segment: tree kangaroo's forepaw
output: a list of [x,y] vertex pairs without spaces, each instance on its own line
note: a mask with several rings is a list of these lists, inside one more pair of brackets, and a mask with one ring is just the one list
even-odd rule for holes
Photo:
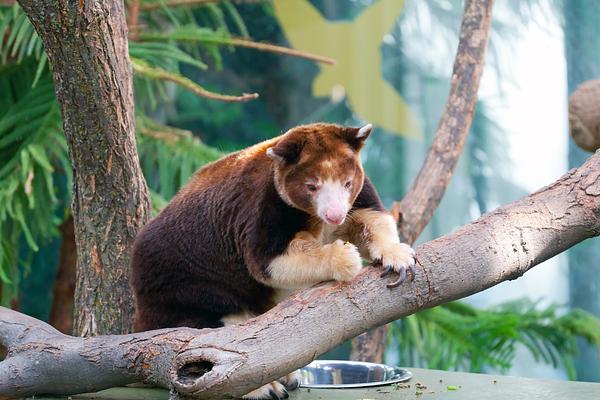
[[375,264],[381,264],[384,268],[384,270],[380,277],[384,277],[393,272],[397,273],[399,276],[397,280],[387,285],[389,287],[396,287],[405,281],[407,274],[407,270],[410,270],[413,278],[414,279],[416,272],[415,266],[416,262],[415,257],[415,251],[409,245],[402,243],[395,243],[380,247],[371,255]]
[[336,240],[336,241],[323,247],[328,248],[329,254],[329,263],[332,269],[332,278],[337,281],[350,281],[359,273],[362,268],[362,259],[356,246],[348,242],[344,242],[341,240]]
[[285,399],[289,398],[289,394],[284,384],[283,384],[278,381],[275,381],[268,384],[264,385],[257,389],[243,396],[242,399],[251,400],[259,400],[263,399],[276,400]]

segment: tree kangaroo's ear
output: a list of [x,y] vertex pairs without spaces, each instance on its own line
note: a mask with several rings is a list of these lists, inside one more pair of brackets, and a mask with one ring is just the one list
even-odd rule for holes
[[280,163],[291,164],[295,163],[299,158],[301,152],[304,146],[303,142],[295,138],[284,138],[274,146],[269,148],[266,151],[267,156],[276,161]]
[[357,151],[361,150],[366,140],[371,133],[373,128],[372,124],[368,124],[360,128],[346,128],[344,131],[344,136],[347,141],[351,146],[351,147]]

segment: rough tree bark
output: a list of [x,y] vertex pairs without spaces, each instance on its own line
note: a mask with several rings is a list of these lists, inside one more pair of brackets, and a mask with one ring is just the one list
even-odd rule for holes
[[127,30],[122,1],[19,0],[20,4],[27,14],[44,44],[53,72],[57,96],[59,100],[74,173],[72,209],[77,247],[77,282],[75,300],[76,315],[75,332],[82,335],[121,333],[129,331],[132,325],[134,302],[128,285],[129,251],[138,229],[147,221],[149,210],[149,197],[139,164],[134,133],[132,74],[128,53]]
[[306,364],[333,346],[366,330],[406,315],[478,292],[506,280],[518,278],[532,267],[586,239],[600,234],[600,150],[580,168],[569,172],[556,182],[527,197],[491,212],[450,234],[417,247],[417,267],[419,272],[413,281],[390,289],[377,268],[366,268],[350,283],[328,283],[297,293],[265,314],[241,324],[217,329],[194,330],[186,328],[161,330],[128,335],[76,338],[61,334],[47,324],[5,308],[0,308],[0,343],[9,348],[8,358],[0,363],[0,396],[12,398],[42,393],[69,394],[100,389],[138,381],[148,382],[172,389],[172,398],[227,398],[240,395]]
[[[491,24],[494,0],[466,0],[461,24],[459,42],[452,73],[449,95],[430,149],[417,177],[401,202],[394,203],[391,211],[397,220],[400,237],[403,242],[413,244],[429,222],[434,212],[437,208],[453,175],[454,170],[462,152],[472,121],[477,101],[477,95],[481,76],[483,71],[488,37]],[[382,362],[387,335],[387,326],[383,325],[372,329],[352,340],[351,360]]]

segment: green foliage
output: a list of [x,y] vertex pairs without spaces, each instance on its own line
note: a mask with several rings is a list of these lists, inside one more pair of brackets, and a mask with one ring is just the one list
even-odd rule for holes
[[[227,40],[232,34],[230,24],[243,36],[247,36],[247,30],[241,17],[233,6],[226,1],[219,4],[206,4],[201,7],[181,7],[169,8],[164,1],[143,2],[148,5],[155,4],[156,8],[148,9],[142,8],[140,19],[145,25],[144,31],[137,34],[138,41],[130,41],[130,55],[135,68],[134,80],[138,112],[154,111],[158,105],[173,98],[168,86],[175,84],[193,91],[200,96],[219,98],[218,94],[210,92],[184,76],[182,67],[186,65],[205,71],[211,62],[219,70],[222,65],[222,58],[219,50],[220,46],[231,44]],[[208,40],[193,40],[177,36],[183,32],[197,35]],[[218,38],[222,41],[209,41],[210,38]]]
[[503,304],[487,310],[481,310],[460,302],[454,302],[423,311],[397,321],[391,325],[390,338],[396,341],[401,364],[445,370],[465,370],[473,372],[482,372],[486,367],[506,371],[512,366],[517,346],[524,346],[536,360],[557,367],[564,367],[570,379],[575,379],[574,357],[577,353],[576,337],[582,337],[596,345],[600,345],[600,319],[582,310],[566,310],[554,305],[544,308],[537,307],[535,303],[525,299]]
[[142,168],[151,193],[155,212],[159,211],[166,203],[189,179],[196,170],[206,163],[220,158],[223,154],[217,150],[205,145],[188,131],[177,129],[159,124],[147,117],[137,116],[138,132],[138,150]]
[[18,64],[28,57],[33,57],[38,60],[38,64],[33,82],[34,86],[39,79],[47,63],[47,57],[43,50],[43,45],[41,41],[23,10],[16,3],[11,7],[0,7],[0,40],[0,59],[0,65],[5,65],[9,63],[14,63]]
[[[37,251],[40,245],[56,234],[64,212],[60,207],[69,203],[68,197],[59,202],[59,192],[67,193],[61,187],[70,186],[71,170],[68,160],[66,141],[62,133],[62,122],[51,79],[47,73],[34,88],[32,84],[36,73],[36,63],[28,59],[18,68],[14,66],[4,67],[0,71],[0,92],[4,94],[0,99],[0,159],[5,160],[0,167],[0,279],[6,283],[11,283],[3,293],[2,305],[6,303],[15,293],[20,271],[28,272],[28,260],[31,253]],[[22,236],[26,242],[26,250],[18,254],[19,243]]]
[[[6,305],[17,293],[18,282],[22,275],[29,273],[31,255],[45,243],[58,234],[58,227],[69,211],[72,174],[58,105],[42,42],[18,3],[11,6],[0,6],[0,119],[0,241],[0,282],[4,283],[0,304]],[[182,85],[197,94],[210,93],[184,76],[181,70],[183,65],[205,71],[208,67],[204,57],[218,67],[222,64],[219,49],[215,44],[192,43],[171,38],[161,38],[142,42],[130,41],[129,46],[131,59],[138,67],[134,78],[138,133],[138,145],[142,168],[148,180],[155,211],[163,207],[167,202],[200,166],[219,157],[221,153],[203,144],[189,132],[175,129],[156,122],[146,114],[174,99],[173,85]],[[227,3],[202,6],[169,8],[160,0],[160,7],[146,10],[142,9],[139,22],[153,32],[178,31],[181,26],[195,26],[210,36],[229,37],[231,25],[241,36],[247,36],[247,31],[236,9]],[[148,70],[155,74],[140,73]]]

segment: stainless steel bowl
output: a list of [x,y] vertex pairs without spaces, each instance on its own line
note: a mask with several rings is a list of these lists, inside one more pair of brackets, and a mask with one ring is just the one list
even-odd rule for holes
[[377,386],[408,381],[413,375],[407,370],[382,364],[363,362],[347,361],[325,360],[315,360],[312,363],[301,369],[301,386],[308,388],[351,388]]

